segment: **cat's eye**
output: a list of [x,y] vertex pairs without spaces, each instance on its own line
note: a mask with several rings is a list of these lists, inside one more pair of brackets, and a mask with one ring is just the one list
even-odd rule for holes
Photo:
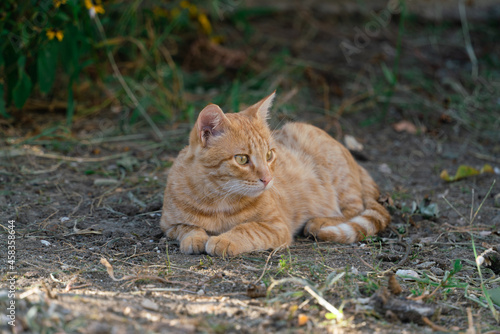
[[272,150],[269,150],[266,155],[266,160],[269,161],[273,158],[273,154],[274,155]]
[[246,155],[235,155],[235,159],[238,164],[243,165],[247,164],[249,161],[249,157]]

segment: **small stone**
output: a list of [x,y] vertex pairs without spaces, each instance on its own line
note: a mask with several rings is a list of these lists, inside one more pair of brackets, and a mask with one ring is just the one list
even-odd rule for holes
[[197,291],[197,295],[201,296],[205,295],[205,291],[202,289],[201,289]]
[[388,164],[384,163],[380,165],[379,168],[378,168],[381,173],[386,174],[392,174],[392,171]]
[[437,267],[434,267],[430,268],[430,271],[434,274],[438,276],[443,276],[444,274],[444,270],[441,269]]
[[123,313],[125,316],[129,316],[132,312],[132,310],[128,305],[123,311]]
[[118,180],[109,178],[99,178],[94,180],[94,185],[97,186],[109,186],[118,184],[119,182]]
[[433,261],[426,261],[428,262],[424,262],[417,265],[417,268],[422,269],[428,269],[437,263]]
[[149,299],[144,299],[141,304],[143,308],[153,311],[157,311],[159,310],[159,306],[153,301]]
[[[400,269],[396,271],[396,276],[400,276],[403,280],[407,281],[411,281],[415,280],[412,278],[420,278],[419,274],[413,270],[404,270]],[[405,277],[401,277],[403,276],[405,276]]]
[[356,140],[356,138],[350,135],[345,135],[344,140],[346,146],[349,150],[358,151],[362,151],[363,149],[363,145]]

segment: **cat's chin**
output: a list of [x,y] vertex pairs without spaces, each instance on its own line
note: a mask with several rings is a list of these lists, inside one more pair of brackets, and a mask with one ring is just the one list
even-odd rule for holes
[[272,183],[269,183],[267,186],[261,187],[255,189],[250,192],[246,193],[245,196],[250,197],[257,197],[261,195],[265,192],[269,191],[272,185]]
[[244,196],[249,197],[250,197],[254,198],[259,196],[263,193],[264,193],[265,190],[260,190],[256,191],[253,192],[249,193],[248,193]]

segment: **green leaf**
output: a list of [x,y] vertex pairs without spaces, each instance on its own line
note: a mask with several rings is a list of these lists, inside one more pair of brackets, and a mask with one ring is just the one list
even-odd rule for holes
[[325,316],[325,318],[329,320],[333,320],[337,318],[335,314],[331,313],[326,313]]
[[381,65],[383,73],[385,77],[389,84],[394,85],[396,81],[396,79],[394,73],[388,68],[386,64],[382,62]]
[[30,78],[26,72],[24,67],[27,57],[23,56],[18,59],[18,78],[17,82],[14,87],[12,92],[13,98],[14,103],[17,108],[21,108],[23,107],[31,92],[32,87],[32,83]]
[[460,259],[456,259],[453,266],[453,274],[455,274],[459,272],[462,268],[462,265]]
[[448,280],[450,276],[450,272],[449,271],[445,271],[444,275],[443,276],[442,281],[443,283],[447,281]]
[[426,205],[426,201],[424,200],[420,203],[419,207],[419,211],[422,215],[424,218],[428,218],[437,217],[439,213],[439,209],[437,203],[433,203]]
[[78,69],[79,57],[78,40],[79,32],[76,27],[69,25],[64,31],[65,37],[60,44],[60,57],[61,63],[66,73],[71,76],[75,74]]
[[486,291],[490,297],[494,304],[500,306],[500,287],[496,287],[498,288],[490,289],[486,290]]
[[57,42],[53,41],[44,46],[46,47],[41,48],[38,54],[37,63],[37,71],[39,87],[41,92],[46,94],[50,92],[54,83],[57,64],[57,55],[58,47]]

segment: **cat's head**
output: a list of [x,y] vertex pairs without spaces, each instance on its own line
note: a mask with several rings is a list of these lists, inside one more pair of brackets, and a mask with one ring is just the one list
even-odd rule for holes
[[256,197],[273,185],[273,173],[276,154],[270,128],[266,121],[275,93],[274,93],[239,113],[223,113],[219,106],[212,104],[205,107],[200,113],[190,136],[190,149],[203,172],[199,175],[205,177],[222,192],[238,195]]

